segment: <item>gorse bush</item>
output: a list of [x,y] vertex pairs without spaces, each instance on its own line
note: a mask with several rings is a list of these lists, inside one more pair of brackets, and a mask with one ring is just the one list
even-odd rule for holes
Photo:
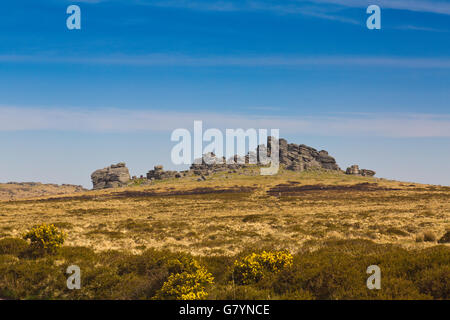
[[194,273],[201,268],[198,262],[191,257],[184,255],[182,255],[176,258],[170,259],[166,262],[168,270],[171,274],[186,273]]
[[34,227],[26,233],[23,237],[26,240],[30,240],[32,249],[34,249],[35,253],[39,253],[44,254],[44,253],[53,254],[62,246],[66,237],[65,233],[63,231],[59,231],[53,224],[48,225],[46,224],[42,224]]
[[[450,265],[450,247],[438,246],[426,249],[409,251],[396,246],[375,244],[365,240],[327,241],[321,249],[296,255],[294,259],[293,267],[285,270],[277,274],[264,283],[264,287],[271,288],[278,296],[291,296],[299,288],[311,293],[315,299],[432,299],[441,299],[449,296],[450,288],[450,274],[446,273],[446,266]],[[369,265],[378,265],[381,270],[381,290],[369,290],[366,286],[367,277],[366,270]]]
[[[212,284],[214,279],[205,267],[201,266],[199,262],[190,255],[182,253],[175,253],[168,251],[161,251],[150,249],[144,252],[140,255],[136,255],[119,262],[119,274],[129,277],[135,277],[127,282],[133,283],[133,289],[127,284],[124,284],[130,289],[132,298],[191,300],[204,299],[208,296],[207,287]],[[126,297],[130,297],[130,293],[126,293]]]
[[284,251],[268,252],[264,251],[261,253],[253,253],[244,257],[241,261],[235,261],[234,268],[234,280],[241,284],[249,284],[260,281],[266,273],[276,273],[284,269],[292,266],[293,260],[293,256],[288,252]]
[[[29,245],[23,239],[0,238],[0,299],[175,299],[378,299],[450,299],[450,246],[443,245],[417,250],[407,250],[397,246],[376,244],[366,240],[336,240],[315,244],[314,251],[306,244],[294,256],[284,251],[244,252],[236,256],[218,256],[194,257],[190,254],[152,249],[136,254],[113,250],[98,252],[89,248],[64,246],[53,255],[26,255]],[[69,265],[78,265],[81,270],[81,290],[69,290],[66,285],[67,275],[66,270]],[[381,270],[381,290],[369,290],[365,284],[369,275],[365,272],[369,265],[378,265]]]
[[213,284],[214,279],[211,274],[204,267],[198,266],[196,271],[192,272],[186,272],[171,274],[168,279],[163,285],[157,297],[163,299],[190,300],[199,300],[206,299],[208,295],[206,291],[206,286]]

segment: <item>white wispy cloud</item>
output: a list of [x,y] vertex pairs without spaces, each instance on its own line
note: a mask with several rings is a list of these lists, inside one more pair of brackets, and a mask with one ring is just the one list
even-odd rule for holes
[[[180,8],[208,11],[272,11],[282,13],[288,13],[307,14],[314,9],[321,8],[318,6],[334,6],[362,8],[372,4],[376,4],[386,9],[392,9],[409,11],[424,12],[439,14],[450,15],[450,2],[442,0],[285,0],[281,1],[265,0],[241,0],[237,1],[227,0],[132,0],[123,0],[122,2],[134,4],[165,7]],[[77,2],[86,2],[91,3],[119,1],[117,0],[80,0]],[[336,8],[327,8],[333,10]]]
[[206,128],[255,128],[280,129],[282,133],[305,134],[324,136],[351,136],[408,137],[450,137],[450,114],[340,114],[321,116],[310,116],[306,117],[281,115],[273,116],[203,112],[190,113],[182,112],[168,112],[153,110],[123,110],[113,109],[91,110],[58,108],[54,109],[42,108],[30,108],[2,106],[0,110],[0,131],[22,131],[41,130],[91,132],[169,132],[177,128],[185,128],[191,130],[195,120],[202,120]]
[[[439,14],[450,15],[450,2],[442,0],[312,0],[313,3],[331,4],[349,7],[367,7],[368,5],[375,4],[379,5],[381,8],[390,9],[421,12],[425,12]],[[310,1],[298,0],[298,2],[308,2]]]
[[198,67],[218,67],[222,66],[227,67],[281,67],[285,66],[289,67],[314,66],[350,66],[373,67],[408,68],[450,68],[450,58],[445,57],[433,58],[411,57],[385,57],[381,56],[377,57],[363,56],[317,56],[313,57],[301,56],[197,56],[157,54],[135,56],[131,55],[87,56],[69,57],[71,56],[25,55],[5,55],[0,55],[0,63],[31,63],[54,64],[110,65],[151,67],[154,66],[175,66]]
[[192,0],[188,1],[184,0],[161,0],[148,2],[144,0],[138,3],[153,6],[175,8],[183,8],[193,10],[205,11],[228,12],[246,11],[249,12],[271,12],[279,14],[293,14],[307,16],[353,24],[360,25],[361,21],[340,15],[336,13],[336,8],[327,8],[319,4],[319,6],[312,1],[297,1],[293,0],[281,1],[248,0],[238,1]]
[[277,14],[291,14],[307,16],[350,24],[358,25],[362,25],[363,21],[349,17],[342,13],[342,9],[349,8],[359,8],[363,9],[373,4],[377,4],[383,9],[392,9],[406,11],[424,12],[429,13],[445,15],[450,15],[450,2],[442,0],[285,0],[281,1],[265,0],[240,0],[238,1],[226,0],[123,0],[81,0],[78,2],[93,3],[118,1],[131,5],[139,5],[170,8],[217,12],[236,12],[240,11],[255,12],[271,12]]

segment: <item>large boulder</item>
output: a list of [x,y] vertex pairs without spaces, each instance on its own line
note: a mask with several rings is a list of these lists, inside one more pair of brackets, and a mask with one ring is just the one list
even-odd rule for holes
[[346,174],[351,175],[358,175],[360,174],[360,170],[358,165],[353,165],[349,167],[346,170]]
[[352,165],[346,169],[346,174],[351,175],[369,176],[370,177],[375,176],[376,172],[372,170],[366,169],[359,169],[359,166],[357,165]]
[[369,177],[375,176],[376,172],[372,170],[366,169],[361,169],[360,172],[361,175],[364,176],[371,176]]
[[97,189],[114,188],[125,186],[129,183],[130,179],[129,171],[125,164],[126,163],[117,163],[119,164],[112,165],[106,168],[97,170],[92,173],[91,177],[93,185],[93,189]]

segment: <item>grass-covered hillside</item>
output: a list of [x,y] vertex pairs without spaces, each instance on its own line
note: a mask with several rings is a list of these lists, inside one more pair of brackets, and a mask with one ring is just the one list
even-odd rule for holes
[[[187,177],[159,182],[149,186],[134,185],[125,188],[84,192],[16,201],[0,201],[0,298],[37,298],[200,299],[208,298],[265,299],[335,299],[358,298],[366,299],[427,298],[448,299],[450,295],[450,250],[448,233],[450,226],[450,188],[351,176],[340,173],[320,172],[282,172],[275,176],[261,176],[255,168],[232,174],[216,174],[202,181]],[[19,240],[31,227],[45,223],[54,225],[66,234],[64,245],[53,253],[36,253],[27,241]],[[81,289],[71,291],[66,288],[65,268],[72,264],[80,266],[83,275]],[[380,266],[382,273],[382,290],[368,290],[366,268],[372,264]]]

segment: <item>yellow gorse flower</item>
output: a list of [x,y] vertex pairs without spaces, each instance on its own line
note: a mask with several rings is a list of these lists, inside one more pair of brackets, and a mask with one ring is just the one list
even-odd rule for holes
[[282,251],[268,252],[264,251],[261,253],[253,253],[245,257],[239,261],[235,261],[234,268],[234,274],[237,281],[242,284],[249,284],[261,280],[266,272],[276,273],[287,267],[291,267],[293,263],[293,257],[288,251]]
[[26,233],[23,237],[26,240],[30,240],[31,246],[35,249],[40,250],[46,253],[54,253],[64,242],[66,235],[64,232],[60,231],[52,224],[48,225],[46,224],[42,224],[34,227]]
[[208,295],[206,291],[206,286],[213,283],[214,278],[205,268],[201,266],[193,259],[189,264],[189,271],[183,271],[185,272],[171,274],[168,279],[163,285],[159,293],[159,298],[166,298],[180,300],[199,300],[206,299]]

